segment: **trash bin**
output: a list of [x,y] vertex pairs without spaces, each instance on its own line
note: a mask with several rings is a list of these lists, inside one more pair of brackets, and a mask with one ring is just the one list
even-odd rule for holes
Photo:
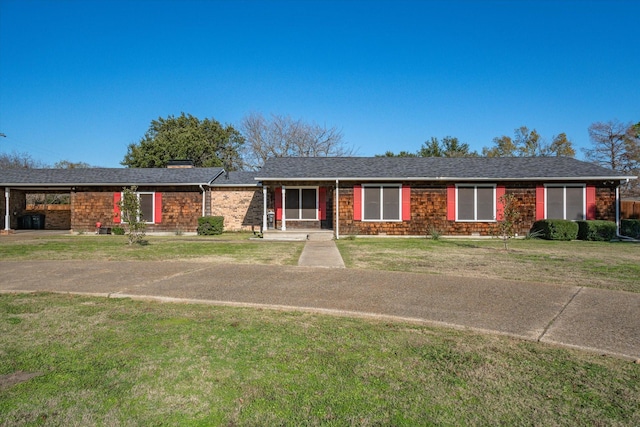
[[275,225],[275,214],[273,211],[269,211],[267,214],[267,229],[274,229]]
[[21,229],[32,229],[32,215],[24,215],[20,217],[19,216],[19,221],[18,228]]
[[45,215],[43,214],[33,214],[35,215],[31,215],[31,221],[32,229],[40,229],[40,230],[45,228]]

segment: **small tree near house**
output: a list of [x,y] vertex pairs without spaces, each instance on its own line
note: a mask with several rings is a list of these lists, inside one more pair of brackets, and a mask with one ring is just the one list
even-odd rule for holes
[[142,216],[139,199],[137,193],[137,187],[133,186],[129,188],[123,188],[122,197],[118,205],[120,209],[121,222],[125,225],[126,233],[129,245],[136,243],[141,245],[144,241],[146,225]]
[[505,251],[508,249],[508,239],[515,237],[516,223],[520,215],[520,213],[517,208],[517,198],[512,194],[505,194],[498,198],[498,202],[503,206],[503,213],[501,218],[498,218],[497,225],[497,234],[503,241]]

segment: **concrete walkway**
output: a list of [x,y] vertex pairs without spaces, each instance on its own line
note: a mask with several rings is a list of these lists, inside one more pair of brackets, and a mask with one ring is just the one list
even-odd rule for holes
[[527,340],[540,341],[635,360],[640,359],[640,294],[569,286],[548,285],[516,281],[352,269],[259,265],[220,264],[198,261],[127,262],[45,261],[0,261],[0,292],[46,291],[157,300],[307,311],[337,315],[367,317],[406,321],[508,335]]
[[299,259],[298,266],[313,267],[336,268],[344,268],[345,266],[340,253],[334,241],[333,240],[321,241],[308,240],[305,244],[303,251]]

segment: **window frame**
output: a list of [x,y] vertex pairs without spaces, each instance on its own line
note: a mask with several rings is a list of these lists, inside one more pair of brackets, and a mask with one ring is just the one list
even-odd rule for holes
[[[155,224],[156,202],[156,192],[151,191],[142,191],[140,192],[135,192],[138,202],[141,208],[141,204],[140,195],[151,195],[151,217],[152,215],[151,222],[145,219],[144,224]],[[121,213],[121,223],[128,224],[128,222],[124,220],[124,218]],[[121,191],[120,196],[120,200],[123,200],[123,194]],[[138,216],[137,220],[139,221],[140,219]],[[142,210],[139,211],[142,213]]]
[[[290,221],[319,221],[319,186],[286,186],[285,189],[285,198],[282,209],[287,222]],[[302,218],[303,207],[303,203],[302,194],[304,189],[308,190],[311,189],[315,191],[315,199],[314,218]],[[298,213],[298,218],[291,218],[287,213],[290,209],[286,205],[290,192],[290,190],[298,190],[298,205],[297,209]]]
[[[482,222],[497,222],[496,216],[497,202],[496,198],[497,194],[497,184],[455,184],[455,222],[471,222],[475,223]],[[473,215],[474,219],[460,219],[459,214],[460,202],[459,189],[462,188],[473,188],[474,192],[473,209],[474,213]],[[478,219],[478,188],[488,189],[492,189],[492,219]]]
[[[361,222],[402,222],[403,212],[403,197],[402,184],[385,183],[379,184],[369,183],[371,184],[362,184],[361,207]],[[384,188],[396,188],[398,191],[398,207],[397,218],[389,219],[384,219]],[[365,217],[366,207],[366,188],[377,188],[380,190],[379,209],[379,217],[375,219],[369,219]]]
[[[587,185],[584,183],[554,183],[550,184],[544,184],[544,219],[560,219],[567,220],[567,188],[582,188],[582,219],[568,219],[571,221],[575,221],[586,220],[587,216]],[[547,188],[563,188],[563,218],[549,218],[548,209],[549,207],[548,194]]]

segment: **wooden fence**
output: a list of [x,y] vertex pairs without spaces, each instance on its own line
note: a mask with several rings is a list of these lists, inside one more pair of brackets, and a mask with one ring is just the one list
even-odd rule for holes
[[640,200],[622,200],[621,203],[621,219],[640,219]]

